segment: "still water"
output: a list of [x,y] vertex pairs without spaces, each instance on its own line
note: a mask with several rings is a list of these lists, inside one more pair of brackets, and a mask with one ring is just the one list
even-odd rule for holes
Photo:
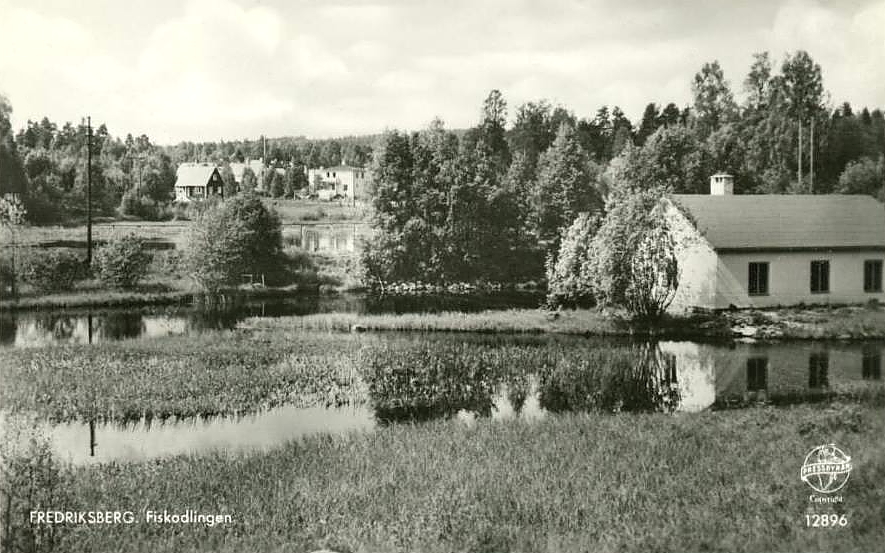
[[236,328],[238,322],[250,317],[267,317],[300,316],[319,313],[341,312],[348,313],[404,313],[419,312],[432,313],[444,311],[473,312],[490,309],[504,309],[521,307],[534,308],[542,302],[543,296],[531,293],[499,293],[484,295],[371,296],[365,295],[309,296],[262,301],[238,301],[221,308],[210,309],[192,305],[169,306],[140,309],[62,309],[22,312],[0,312],[0,347],[39,347],[55,344],[97,343],[136,338],[154,338]]
[[[143,420],[128,424],[76,422],[46,427],[58,454],[77,463],[136,460],[212,451],[239,452],[265,449],[317,433],[334,434],[369,431],[380,426],[442,419],[469,426],[482,418],[498,421],[522,421],[527,424],[564,412],[648,412],[687,413],[765,405],[776,405],[862,399],[882,404],[885,392],[882,376],[882,359],[885,342],[852,343],[816,342],[707,344],[687,341],[666,341],[656,343],[624,342],[615,346],[614,353],[632,355],[635,365],[609,373],[589,367],[578,371],[540,367],[529,372],[441,366],[428,371],[417,367],[403,378],[386,370],[364,370],[366,396],[347,406],[303,408],[286,406],[254,414],[196,419],[155,421]],[[486,359],[493,359],[499,348],[520,348],[555,351],[557,355],[578,357],[597,347],[612,349],[611,341],[565,337],[527,337],[435,336],[426,342],[423,336],[383,335],[382,340],[389,340],[392,347],[413,347],[416,339],[421,347],[455,347],[469,357],[482,348]]]

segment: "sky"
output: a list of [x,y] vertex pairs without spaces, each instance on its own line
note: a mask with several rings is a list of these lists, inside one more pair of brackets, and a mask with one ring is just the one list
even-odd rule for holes
[[369,0],[365,1],[249,0],[0,0],[0,92],[12,103],[14,128],[46,116],[55,122],[78,121],[88,113],[117,136],[146,134],[156,143],[303,135],[318,138],[381,132],[390,128],[418,130],[438,116],[452,129],[477,124],[482,101],[492,88],[501,90],[513,114],[520,103],[542,99],[566,106],[580,117],[591,117],[601,105],[619,105],[635,122],[648,102],[690,104],[690,80],[705,62],[719,60],[738,98],[754,52],[770,51],[778,67],[785,54],[804,48],[822,67],[825,86],[834,105],[849,100],[853,106],[885,107],[885,0],[742,0],[738,1],[620,0]]

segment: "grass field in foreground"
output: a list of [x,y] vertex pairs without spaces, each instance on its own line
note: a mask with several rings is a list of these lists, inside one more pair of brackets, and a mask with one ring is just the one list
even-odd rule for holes
[[[373,432],[340,437],[317,437],[266,452],[185,456],[137,464],[114,464],[74,470],[65,476],[72,509],[133,509],[139,518],[143,509],[232,514],[230,525],[85,525],[59,528],[61,551],[310,551],[324,547],[338,551],[877,551],[885,541],[885,410],[850,406],[828,408],[807,406],[680,415],[564,415],[533,422],[480,420],[469,427],[457,421],[392,426]],[[810,448],[832,441],[851,455],[854,469],[842,494],[845,503],[820,507],[809,502],[810,488],[799,479],[799,469]],[[847,528],[807,528],[806,513],[847,514]]]

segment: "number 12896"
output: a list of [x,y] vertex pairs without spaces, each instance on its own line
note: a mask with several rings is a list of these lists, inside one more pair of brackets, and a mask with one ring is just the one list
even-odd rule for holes
[[827,514],[820,515],[818,514],[806,514],[806,527],[825,528],[846,527],[848,524],[848,520],[847,515]]

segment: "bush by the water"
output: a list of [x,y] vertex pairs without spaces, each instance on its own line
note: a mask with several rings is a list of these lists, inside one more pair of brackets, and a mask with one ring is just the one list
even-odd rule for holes
[[34,250],[22,260],[20,279],[42,292],[65,291],[72,289],[77,281],[85,279],[88,275],[88,271],[82,257],[70,250],[58,249]]
[[552,306],[582,307],[592,305],[593,301],[592,283],[587,265],[589,261],[592,240],[600,224],[599,217],[588,213],[581,213],[571,226],[563,231],[558,256],[554,259],[549,259],[547,265],[548,291],[548,304]]
[[550,287],[548,303],[559,305],[589,298],[601,305],[623,307],[636,318],[655,319],[661,317],[673,300],[678,286],[679,275],[676,257],[677,242],[665,216],[662,190],[646,190],[625,190],[613,195],[607,206],[607,213],[599,226],[588,217],[579,217],[565,234],[557,261],[548,268]]
[[189,274],[204,291],[214,293],[225,287],[237,284],[247,272],[254,275],[264,274],[269,283],[279,282],[282,278],[281,271],[282,237],[280,220],[275,211],[267,209],[255,194],[244,194],[211,206],[198,214],[190,230],[186,258]]
[[146,273],[147,269],[151,262],[151,255],[146,251],[144,241],[135,235],[128,235],[108,242],[97,250],[93,261],[93,267],[98,278],[110,286],[121,288],[133,288]]

